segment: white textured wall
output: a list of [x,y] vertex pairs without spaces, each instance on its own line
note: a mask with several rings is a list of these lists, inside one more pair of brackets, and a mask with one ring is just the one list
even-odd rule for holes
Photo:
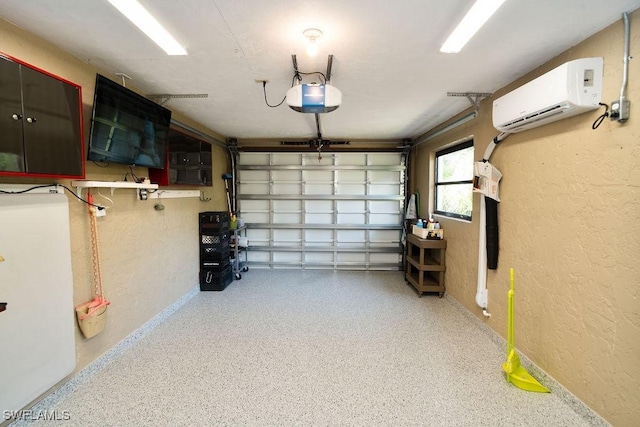
[[[636,426],[640,415],[640,269],[637,259],[640,252],[640,105],[640,63],[630,63],[628,97],[631,101],[631,118],[623,125],[608,119],[595,131],[590,128],[603,109],[510,136],[496,148],[490,161],[504,174],[500,189],[501,202],[499,207],[500,247],[499,269],[488,273],[490,319],[484,318],[475,303],[477,268],[479,195],[475,197],[472,224],[441,219],[448,239],[446,285],[449,293],[501,335],[506,336],[509,267],[515,268],[515,339],[517,348],[613,425]],[[428,195],[429,159],[433,148],[471,134],[476,137],[476,159],[481,158],[488,144],[498,133],[491,125],[491,104],[494,99],[568,60],[592,56],[604,57],[603,101],[609,104],[619,96],[622,77],[623,25],[621,20],[483,101],[478,118],[419,147],[413,155],[413,189]],[[631,53],[640,51],[640,15],[638,11],[631,15]],[[428,211],[428,198],[422,196],[422,212]]]
[[[84,339],[76,326],[77,371],[94,360],[186,293],[198,285],[198,212],[209,210],[227,210],[225,190],[221,175],[228,171],[228,159],[224,148],[213,146],[214,187],[203,187],[206,196],[213,199],[206,204],[195,198],[163,199],[166,210],[154,211],[155,199],[144,202],[137,201],[134,190],[117,189],[112,197],[108,188],[100,191],[114,201],[106,216],[98,220],[99,235],[105,293],[111,304],[108,309],[106,328],[102,333],[89,340]],[[84,108],[85,144],[88,139],[91,108],[96,71],[108,75],[109,71],[98,70],[8,23],[0,19],[0,52],[10,55],[82,86]],[[92,298],[92,267],[87,206],[69,195],[72,261],[74,284],[74,305],[84,302]],[[113,164],[107,168],[98,167],[89,161],[86,172],[87,180],[121,181],[130,168]],[[189,121],[174,109],[173,117],[212,136],[221,137]],[[39,179],[11,179],[0,176],[0,182],[41,183],[54,181]],[[95,201],[110,207],[110,202],[96,195]],[[135,168],[136,175],[145,176],[147,172],[145,168]],[[59,182],[70,187],[69,179]]]

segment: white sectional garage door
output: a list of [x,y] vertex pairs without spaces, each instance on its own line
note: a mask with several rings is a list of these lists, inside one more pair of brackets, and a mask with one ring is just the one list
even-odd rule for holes
[[237,200],[239,216],[248,224],[247,235],[249,242],[247,258],[249,266],[270,268],[400,270],[402,262],[401,238],[404,197],[405,167],[400,153],[324,153],[319,161],[317,153],[268,153],[240,152],[237,166]]

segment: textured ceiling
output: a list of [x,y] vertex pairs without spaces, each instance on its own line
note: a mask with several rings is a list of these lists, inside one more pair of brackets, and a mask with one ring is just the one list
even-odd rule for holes
[[[370,139],[380,140],[414,138],[470,106],[466,97],[448,97],[447,92],[493,92],[621,18],[622,14],[640,7],[640,0],[508,0],[459,54],[442,54],[438,48],[472,4],[472,0],[433,1],[429,0],[271,0],[141,0],[142,4],[160,21],[189,52],[188,56],[168,56],[104,0],[1,0],[0,16],[37,35],[105,71],[108,76],[118,80],[114,73],[124,73],[134,79],[129,84],[148,94],[179,94],[208,93],[208,98],[170,99],[164,105],[193,119],[227,137],[248,138],[307,138],[316,136],[314,115],[294,112],[284,104],[274,109],[266,106],[261,85],[256,79],[269,80],[266,87],[269,104],[278,104],[291,84],[293,73],[291,55],[296,53],[299,69],[304,72],[326,71],[328,54],[334,55],[331,83],[343,92],[343,104],[335,111],[321,116],[322,135],[327,138]],[[319,53],[314,57],[306,56],[302,31],[311,27],[323,30]]]

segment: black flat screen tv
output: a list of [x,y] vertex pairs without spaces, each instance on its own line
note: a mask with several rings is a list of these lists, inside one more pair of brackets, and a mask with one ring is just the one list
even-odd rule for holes
[[171,118],[171,111],[164,107],[97,73],[95,89],[88,154],[87,159],[91,161],[113,163],[154,168],[164,168],[166,161],[166,144]]

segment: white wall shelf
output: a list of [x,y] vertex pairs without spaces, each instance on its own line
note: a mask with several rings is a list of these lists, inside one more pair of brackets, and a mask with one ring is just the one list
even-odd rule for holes
[[158,189],[158,184],[146,183],[139,183],[124,181],[94,181],[80,180],[76,180],[71,182],[71,186],[78,188],[78,196],[82,198],[82,190],[85,188],[110,188],[112,196],[115,189],[119,188],[130,189]]

